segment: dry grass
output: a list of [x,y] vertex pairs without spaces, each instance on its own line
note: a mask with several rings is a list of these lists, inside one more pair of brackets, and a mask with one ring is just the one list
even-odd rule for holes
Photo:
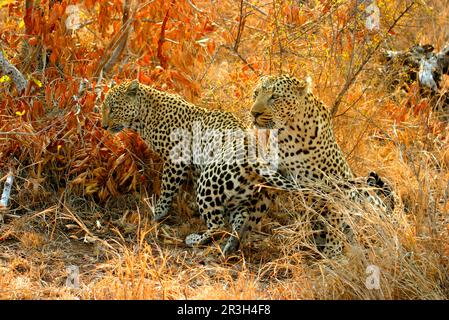
[[[5,91],[1,96],[12,103],[2,103],[0,132],[19,131],[30,135],[0,135],[0,185],[11,167],[15,176],[10,206],[0,227],[0,299],[449,299],[449,149],[447,124],[437,120],[429,107],[418,111],[406,107],[411,101],[416,105],[422,102],[411,93],[405,98],[389,92],[376,71],[379,65],[374,56],[366,65],[344,97],[334,120],[337,138],[355,172],[361,176],[375,170],[391,183],[402,201],[393,215],[386,216],[372,208],[328,196],[347,218],[354,232],[354,242],[346,244],[345,253],[341,258],[330,260],[319,256],[311,241],[310,215],[305,215],[300,195],[287,194],[280,197],[270,216],[264,220],[262,232],[254,235],[236,256],[226,259],[220,255],[219,242],[207,247],[191,249],[182,244],[187,233],[203,228],[203,222],[189,209],[189,190],[183,191],[175,202],[174,213],[166,225],[154,225],[150,219],[154,193],[158,192],[158,159],[134,136],[128,133],[113,137],[99,129],[99,116],[94,107],[94,93],[86,93],[80,114],[75,117],[76,103],[68,101],[60,108],[48,108],[40,114],[21,117],[15,114],[15,101]],[[337,22],[345,8],[330,15],[320,16],[320,8],[312,6],[303,16],[284,9],[289,2],[250,1],[269,16],[254,12],[248,17],[237,52],[251,64],[251,68],[234,52],[224,46],[200,61],[195,59],[190,66],[179,52],[194,52],[198,49],[190,42],[175,38],[182,45],[169,44],[175,68],[193,76],[191,85],[171,79],[165,71],[153,78],[157,86],[169,83],[167,90],[179,92],[195,103],[210,108],[231,110],[244,117],[251,103],[251,91],[260,73],[292,72],[300,76],[312,74],[315,86],[314,92],[330,105],[369,52],[370,41],[357,43],[358,47],[347,48],[347,39],[334,39],[332,35],[339,30],[346,37],[347,30]],[[447,21],[442,21],[449,13],[444,1],[435,0],[424,6],[416,5],[394,29],[396,36],[378,40],[402,49],[415,42],[432,42],[438,49],[448,40]],[[240,7],[233,1],[223,1],[223,5],[212,10],[208,1],[195,1],[198,7],[208,12],[217,29],[208,35],[218,43],[234,46]],[[383,32],[408,2],[398,1],[382,3]],[[380,289],[368,290],[365,284],[369,265],[380,268]],[[79,288],[66,287],[67,266],[79,266]],[[132,62],[136,55],[135,46],[131,41],[127,59]],[[133,70],[122,64],[124,78],[136,76]],[[43,100],[60,99],[56,90],[53,96],[45,96]],[[142,66],[140,70],[151,74],[153,66]],[[298,23],[311,20],[311,28]],[[60,90],[58,79],[53,89]]]

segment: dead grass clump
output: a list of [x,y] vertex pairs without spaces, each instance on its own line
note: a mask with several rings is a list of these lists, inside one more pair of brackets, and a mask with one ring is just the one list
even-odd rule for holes
[[[378,209],[368,205],[362,206],[339,199],[335,210],[340,210],[353,232],[352,241],[346,241],[345,254],[341,259],[330,260],[320,256],[319,260],[310,255],[303,263],[310,267],[301,270],[315,279],[313,292],[314,298],[325,299],[447,299],[447,288],[448,274],[447,269],[449,261],[443,254],[449,247],[448,234],[436,241],[427,241],[431,239],[417,234],[415,217],[404,214],[402,208],[397,208],[392,215],[386,215]],[[312,230],[309,215],[303,213],[293,214],[295,212],[303,212],[304,206],[297,201],[296,206],[287,209],[293,217],[289,225],[275,228],[272,238],[273,243],[284,253],[283,264],[276,261],[276,265],[285,265],[286,260],[294,269],[298,250],[302,247],[311,247]],[[367,288],[366,282],[373,268],[377,269],[380,277],[378,289],[371,289]]]

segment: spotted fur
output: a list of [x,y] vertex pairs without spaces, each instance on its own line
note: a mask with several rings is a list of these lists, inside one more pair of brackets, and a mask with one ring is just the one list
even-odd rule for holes
[[[287,179],[265,162],[246,152],[250,138],[246,132],[246,128],[232,113],[220,111],[210,111],[196,106],[175,95],[166,93],[132,80],[114,87],[106,95],[102,109],[102,127],[116,133],[125,128],[136,131],[152,149],[160,155],[164,162],[162,177],[161,196],[155,207],[155,220],[160,221],[168,215],[173,198],[190,170],[196,172],[197,179],[196,184],[198,209],[207,226],[207,230],[202,233],[188,235],[186,244],[191,246],[208,243],[215,234],[223,232],[227,220],[232,228],[232,233],[223,250],[226,255],[238,249],[241,237],[257,223],[268,208],[266,201],[265,190],[257,186],[263,184],[289,190],[297,188],[296,184]],[[212,147],[218,144],[213,133],[228,131],[242,133],[241,146],[223,144],[223,148],[214,153],[212,149],[204,151],[205,158],[200,161],[192,161],[197,154],[191,139],[181,139],[189,134],[193,134],[201,129],[200,139],[212,140]],[[230,158],[236,153],[244,155],[235,162]],[[183,160],[173,155],[183,155]]]
[[[251,110],[255,125],[260,128],[267,128],[278,129],[278,134],[280,162],[280,172],[285,176],[292,176],[301,180],[302,184],[329,194],[333,189],[337,188],[346,192],[351,199],[359,201],[363,198],[367,198],[370,202],[385,209],[392,202],[384,203],[381,198],[390,198],[392,194],[391,188],[375,173],[370,173],[363,186],[355,178],[347,161],[334,136],[331,114],[328,109],[311,91],[311,79],[304,81],[288,75],[262,77],[254,91],[254,103]],[[328,230],[324,232],[324,246],[323,253],[328,256],[334,256],[340,253],[342,249],[341,232],[344,228],[343,218],[338,210],[333,210],[321,199],[316,198],[312,199],[314,209],[326,218]],[[370,189],[375,189],[374,194],[369,193]]]

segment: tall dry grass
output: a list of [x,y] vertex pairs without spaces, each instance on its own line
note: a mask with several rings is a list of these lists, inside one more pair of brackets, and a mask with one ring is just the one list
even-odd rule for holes
[[[175,200],[174,214],[165,225],[156,225],[150,221],[157,182],[148,189],[145,184],[157,176],[157,161],[134,136],[122,136],[117,144],[99,128],[99,115],[92,110],[78,116],[82,126],[89,129],[87,134],[63,131],[71,116],[63,110],[42,117],[40,127],[15,116],[2,114],[1,131],[21,130],[33,136],[2,137],[0,154],[4,163],[12,164],[17,169],[11,206],[0,229],[0,299],[372,299],[447,299],[449,295],[449,239],[448,235],[449,161],[447,126],[435,118],[430,107],[418,111],[408,108],[408,101],[420,104],[420,98],[410,93],[404,97],[388,90],[379,71],[378,51],[364,64],[374,45],[403,49],[415,42],[431,42],[439,49],[448,39],[447,28],[449,9],[443,1],[416,2],[388,36],[387,29],[411,1],[379,1],[381,9],[381,32],[375,36],[363,32],[363,20],[352,10],[353,2],[326,9],[312,1],[299,12],[289,1],[254,1],[244,8],[247,17],[242,28],[240,2],[226,1],[212,8],[209,1],[196,1],[198,9],[208,11],[217,31],[211,35],[221,46],[202,64],[192,74],[201,86],[200,95],[187,94],[188,89],[176,82],[170,90],[182,92],[197,104],[213,109],[230,110],[245,117],[251,104],[251,92],[259,74],[287,72],[300,76],[313,75],[315,93],[331,107],[344,86],[361,70],[342,98],[334,119],[336,136],[354,172],[362,176],[374,170],[390,182],[401,200],[394,213],[387,216],[375,208],[346,200],[339,195],[326,196],[345,217],[354,232],[353,242],[346,243],[344,256],[336,259],[327,259],[319,254],[311,240],[311,212],[305,213],[300,195],[286,194],[280,196],[269,217],[264,218],[262,233],[254,234],[237,255],[227,259],[221,256],[219,242],[202,248],[185,248],[183,238],[193,230],[204,228],[203,223],[188,205],[188,189]],[[380,289],[366,288],[367,267],[375,265],[380,270]],[[66,287],[67,269],[70,265],[79,266],[79,288]],[[108,187],[100,188],[120,164],[127,166],[132,175],[117,171]],[[61,150],[48,137],[56,134],[64,144]],[[362,32],[356,42],[351,36],[354,30]],[[2,166],[0,179],[7,175],[6,166]],[[118,164],[110,160],[114,155],[122,160]],[[234,37],[241,27],[240,40]],[[193,50],[189,43],[182,43],[189,50]],[[344,14],[355,14],[346,20]],[[95,170],[100,167],[110,171]]]

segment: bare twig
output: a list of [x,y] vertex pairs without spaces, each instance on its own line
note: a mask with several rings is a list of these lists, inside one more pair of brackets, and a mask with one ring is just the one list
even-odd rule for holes
[[252,66],[238,51],[238,50],[243,32],[245,26],[246,18],[249,14],[246,13],[245,1],[241,0],[240,3],[240,11],[238,28],[236,37],[233,46],[223,46],[239,57],[246,66],[257,75],[260,76],[260,75]]
[[[373,56],[377,51],[382,43],[380,40],[376,45],[368,54],[359,66],[351,78],[346,81],[344,86],[337,96],[337,97],[332,107],[331,112],[334,116],[338,109],[338,107],[341,102],[343,97],[349,89],[354,83],[360,73],[364,68],[366,64],[370,61]],[[414,6],[415,2],[411,2],[393,22],[386,33],[389,34],[392,30],[406,13],[410,11],[410,9]]]
[[173,7],[175,1],[173,0],[170,3],[169,7],[166,12],[164,19],[161,25],[161,31],[158,42],[157,55],[158,58],[161,66],[165,69],[167,68],[167,58],[164,56],[162,48],[163,44],[165,41],[165,34],[166,26],[169,16],[170,9]]
[[234,50],[234,48],[230,46],[226,46],[224,45],[220,47],[223,47],[227,49],[237,56],[248,68],[258,76],[261,76],[261,74],[255,70],[252,66],[246,59],[246,58],[241,55],[238,51]]
[[238,52],[238,48],[240,43],[241,38],[244,28],[246,20],[246,15],[244,12],[245,7],[244,6],[244,2],[245,1],[241,0],[240,5],[240,12],[238,29],[236,38],[234,43],[233,50],[236,52]]
[[205,11],[200,9],[190,0],[187,0],[187,3],[196,11],[200,13],[202,13]]
[[252,4],[248,1],[244,1],[245,4],[251,7],[255,10],[262,14],[262,15],[267,16],[268,16],[268,14],[258,7]]
[[110,249],[112,253],[117,254],[116,251],[112,245],[111,245],[106,241],[98,237],[94,234],[91,232],[82,219],[65,204],[65,202],[62,202],[62,198],[61,196],[60,203],[60,204],[66,213],[66,218],[67,218],[75,222],[85,233],[85,240],[89,240],[93,242],[96,241],[100,243],[106,247],[106,248]]
[[[274,33],[273,38],[277,38],[278,42],[279,54],[280,57],[279,62],[279,68],[280,72],[282,70],[283,58],[283,54],[284,52],[279,27],[279,22],[278,15],[280,11],[280,10],[276,5],[276,1],[273,1],[273,10],[275,17],[274,21],[275,25],[273,32]],[[274,43],[275,39],[272,39],[273,43]]]
[[10,131],[12,132],[0,132],[0,135],[36,135],[36,133],[30,132],[14,132]]
[[100,95],[101,89],[101,83],[104,76],[112,67],[117,61],[120,56],[123,52],[125,48],[128,38],[130,28],[133,20],[130,16],[130,4],[133,0],[124,0],[123,7],[122,26],[116,37],[111,41],[108,50],[105,52],[113,52],[110,54],[106,54],[103,58],[96,71],[94,77],[98,78],[95,90],[97,98],[98,99]]
[[2,51],[0,49],[0,71],[1,75],[6,75],[8,76],[12,79],[16,86],[19,93],[22,93],[27,88],[28,84],[28,82],[21,72],[12,64],[5,58]]
[[125,0],[123,6],[124,9],[123,12],[121,32],[119,32],[117,37],[111,41],[110,50],[113,50],[111,54],[104,56],[96,72],[95,76],[100,78],[99,83],[102,76],[109,71],[110,68],[114,65],[124,49],[127,41],[132,19],[129,18],[130,12],[130,0]]

